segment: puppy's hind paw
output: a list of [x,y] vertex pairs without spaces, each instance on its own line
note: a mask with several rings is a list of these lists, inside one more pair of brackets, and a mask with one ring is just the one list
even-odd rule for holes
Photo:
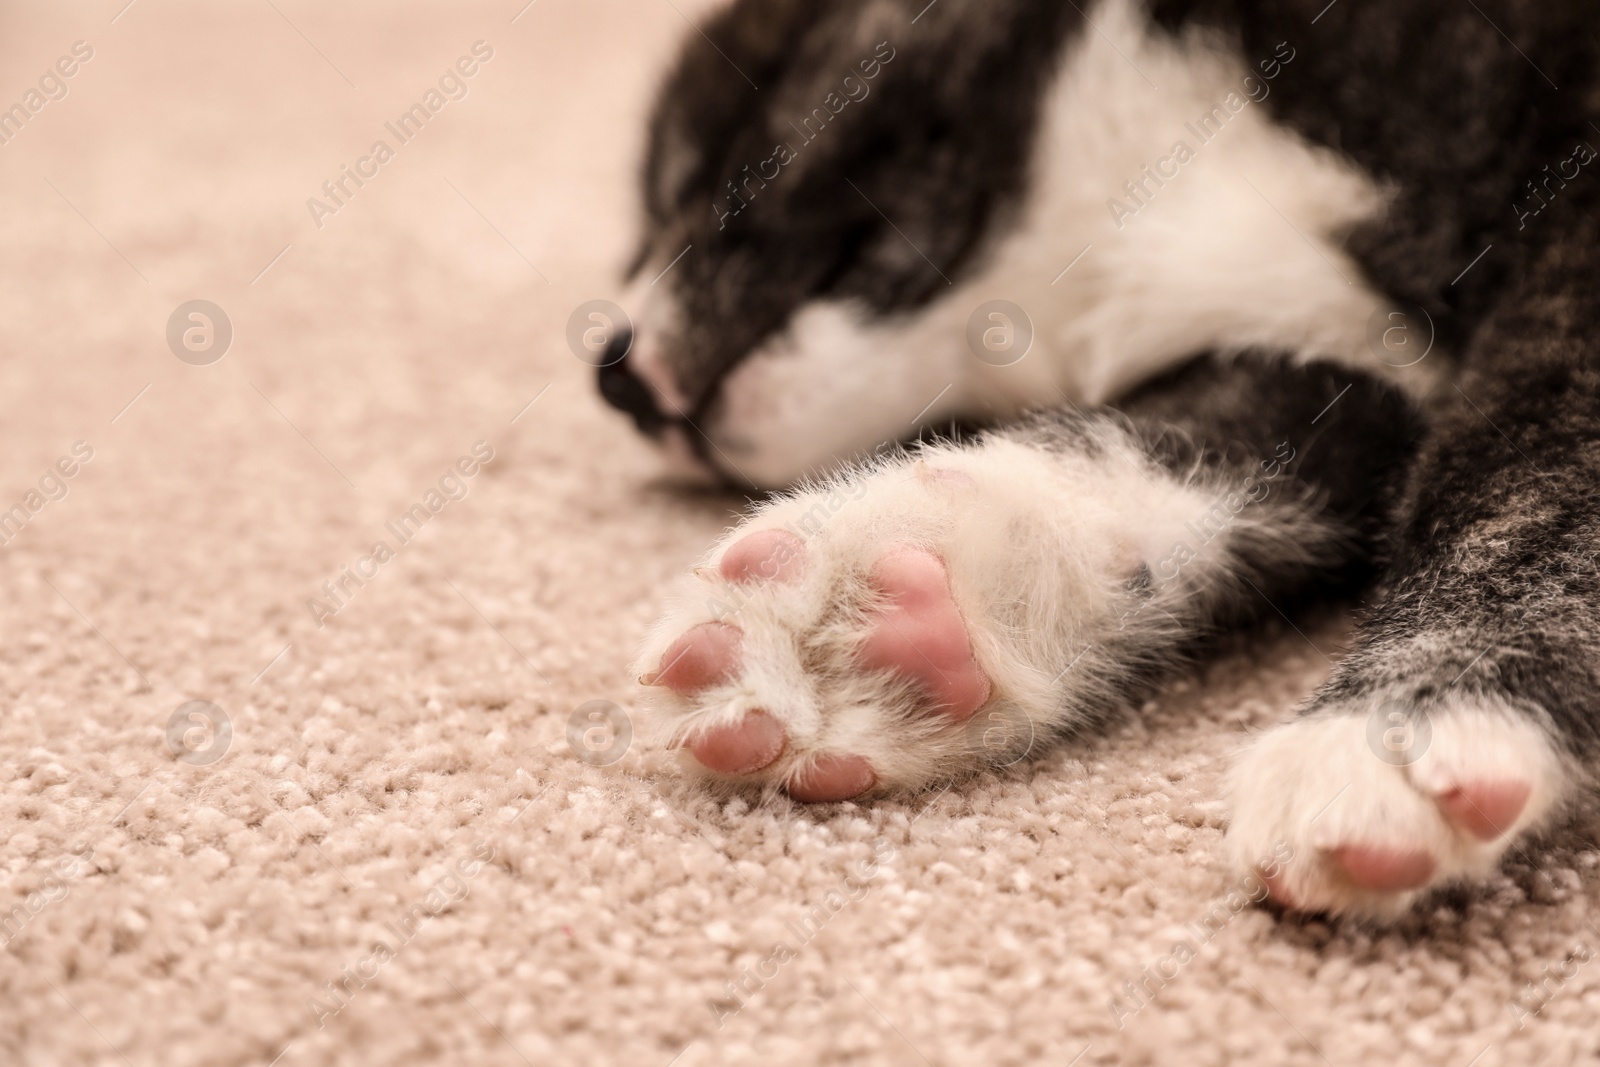
[[1421,712],[1389,713],[1384,708],[1319,711],[1270,732],[1246,752],[1232,775],[1233,815],[1228,837],[1230,858],[1237,868],[1260,870],[1274,900],[1291,910],[1384,919],[1400,916],[1429,888],[1488,876],[1520,835],[1542,824],[1568,791],[1569,769],[1540,726],[1527,713],[1484,699],[1462,697]]

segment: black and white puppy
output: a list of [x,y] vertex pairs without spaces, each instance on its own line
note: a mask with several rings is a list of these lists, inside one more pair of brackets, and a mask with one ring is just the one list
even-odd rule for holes
[[[1219,632],[1375,580],[1356,646],[1301,713],[1243,754],[1232,782],[1231,855],[1241,868],[1266,867],[1275,898],[1296,909],[1393,916],[1431,887],[1487,874],[1518,837],[1551,823],[1600,760],[1600,163],[1600,10],[1589,0],[1099,0],[739,0],[690,37],[654,115],[644,186],[647,230],[628,304],[637,329],[613,342],[600,388],[675,460],[746,487],[787,488],[714,547],[642,654],[669,740],[710,777],[822,801],[925,786],[986,764],[1007,763],[1130,705]],[[905,449],[894,445],[956,419],[989,427],[978,435]]]

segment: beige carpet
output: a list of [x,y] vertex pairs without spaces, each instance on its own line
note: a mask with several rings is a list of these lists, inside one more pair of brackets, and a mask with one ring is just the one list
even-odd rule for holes
[[[640,109],[665,56],[703,6],[654,0],[341,5],[100,0],[4,7],[0,106],[19,101],[81,39],[94,53],[0,150],[6,224],[0,260],[0,505],[27,518],[0,557],[0,941],[0,1062],[32,1065],[711,1064],[1512,1064],[1593,1059],[1600,964],[1591,965],[1597,853],[1559,844],[1521,855],[1489,889],[1449,900],[1406,929],[1379,936],[1230,909],[1217,785],[1228,753],[1308,691],[1328,665],[1293,631],[1223,663],[1108,739],[926,800],[821,809],[717,807],[638,746],[605,768],[574,758],[566,724],[586,701],[637,708],[624,666],[655,610],[656,591],[720,529],[740,500],[678,494],[657,482],[653,457],[601,404],[563,338],[567,315],[585,299],[618,295],[612,268],[626,254]],[[317,228],[306,204],[481,39],[493,51],[423,128]],[[166,320],[191,298],[222,306],[235,336],[220,362],[190,366],[168,350]],[[194,725],[178,759],[167,741],[169,718],[196,699],[223,709],[232,737]],[[430,501],[444,505],[407,544],[384,524]],[[1331,655],[1344,632],[1333,622],[1307,631]]]

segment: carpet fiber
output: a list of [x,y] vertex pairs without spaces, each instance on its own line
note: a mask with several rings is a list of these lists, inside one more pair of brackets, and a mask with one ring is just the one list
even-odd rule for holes
[[[1263,636],[1106,737],[931,797],[814,809],[717,804],[677,778],[665,756],[637,743],[606,767],[575,758],[568,720],[592,700],[638,711],[626,663],[657,608],[657,591],[727,523],[742,500],[674,491],[565,344],[567,317],[585,300],[615,296],[632,226],[631,185],[649,87],[703,5],[647,0],[341,5],[100,0],[70,5],[5,5],[0,108],[20,101],[31,117],[0,149],[6,228],[0,264],[0,508],[13,511],[0,565],[0,1062],[32,1065],[711,1064],[1510,1064],[1594,1059],[1600,964],[1591,969],[1598,858],[1574,831],[1522,853],[1486,888],[1439,901],[1401,929],[1378,934],[1246,909],[1220,862],[1226,757],[1315,686],[1347,632],[1338,619]],[[194,299],[222,308],[209,322],[173,312]],[[421,101],[425,125],[388,130]]]

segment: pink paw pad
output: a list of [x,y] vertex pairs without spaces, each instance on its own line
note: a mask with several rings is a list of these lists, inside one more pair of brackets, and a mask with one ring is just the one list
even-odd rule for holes
[[874,628],[859,652],[862,665],[890,671],[912,678],[926,690],[940,712],[959,722],[967,719],[990,699],[991,682],[974,658],[964,621],[952,597],[945,566],[933,552],[916,546],[902,545],[882,556],[872,570],[870,580],[885,601]]
[[876,783],[876,774],[869,762],[861,756],[840,756],[824,754],[813,760],[786,788],[795,800],[818,803],[846,800],[865,792]]
[[1258,869],[1257,873],[1266,888],[1267,895],[1276,905],[1289,910],[1305,910],[1305,906],[1296,895],[1288,889],[1286,880],[1281,873],[1268,874]]
[[784,750],[787,740],[785,730],[778,721],[761,709],[754,709],[738,722],[716,727],[694,738],[688,745],[695,758],[707,768],[727,774],[748,774],[768,766],[775,761]]
[[735,583],[769,581],[784,583],[798,581],[804,574],[806,563],[804,543],[800,537],[786,530],[773,529],[756,532],[741,539],[728,548],[718,566],[718,571],[725,580]]
[[1436,863],[1432,855],[1426,851],[1359,845],[1348,845],[1332,850],[1332,859],[1351,882],[1364,889],[1382,892],[1397,892],[1421,888],[1427,884],[1436,870]]
[[1502,836],[1514,826],[1531,794],[1531,785],[1523,781],[1472,782],[1440,794],[1436,799],[1437,805],[1446,818],[1482,841],[1492,841]]
[[732,625],[714,622],[697,625],[684,633],[666,651],[657,670],[639,678],[642,685],[663,686],[685,695],[691,694],[728,680],[736,674],[741,665],[741,631]]

